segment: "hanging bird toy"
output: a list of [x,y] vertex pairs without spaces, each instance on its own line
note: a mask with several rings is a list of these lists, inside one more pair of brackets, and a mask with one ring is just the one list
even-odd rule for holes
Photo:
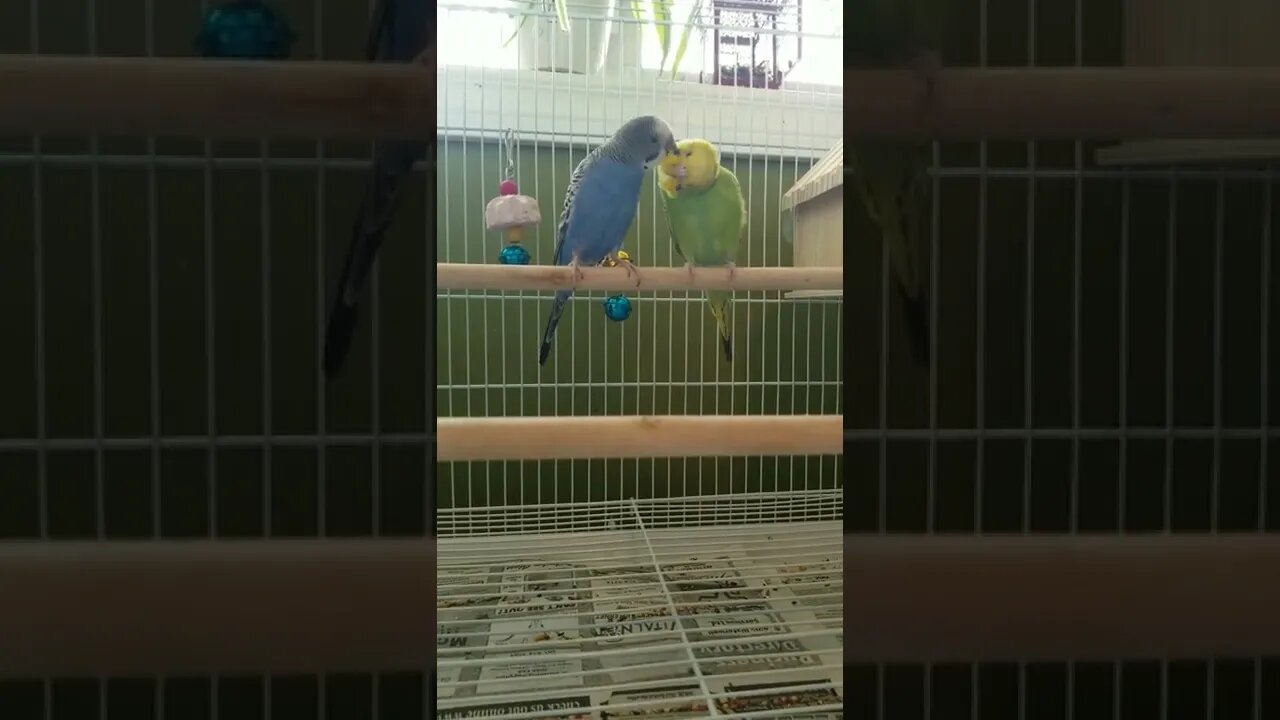
[[490,200],[485,209],[486,230],[501,230],[507,245],[498,253],[499,264],[527,265],[531,259],[529,253],[520,243],[524,239],[526,227],[537,225],[541,220],[538,204],[534,198],[519,194],[515,178],[513,130],[508,129],[504,136],[504,148],[506,156],[506,170],[504,179],[499,183],[499,196]]
[[[614,295],[606,298],[603,302],[604,315],[611,321],[620,322],[625,320],[630,316],[632,309],[631,301],[624,295]],[[620,250],[616,253],[618,260],[629,260],[630,256],[626,251]],[[602,263],[609,267],[615,267],[618,263],[612,258],[606,258]]]
[[227,3],[210,8],[203,19],[197,43],[202,55],[210,57],[249,59],[283,59],[288,57],[292,44],[296,38],[286,19],[261,0],[232,0]]

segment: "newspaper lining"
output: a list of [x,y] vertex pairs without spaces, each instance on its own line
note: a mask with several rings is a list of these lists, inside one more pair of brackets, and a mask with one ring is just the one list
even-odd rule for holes
[[[539,718],[574,720],[647,717],[680,718],[706,717],[706,698],[691,669],[685,637],[691,642],[718,641],[692,649],[711,694],[747,689],[792,688],[775,694],[720,698],[716,706],[723,712],[794,708],[799,712],[785,717],[825,720],[841,716],[838,711],[804,712],[802,707],[839,704],[840,696],[828,687],[795,692],[796,683],[839,681],[839,668],[823,662],[839,648],[836,636],[768,639],[759,636],[791,633],[790,622],[817,621],[794,630],[840,629],[839,604],[812,597],[840,590],[839,557],[780,565],[777,559],[756,560],[741,547],[721,545],[712,552],[662,558],[667,596],[652,565],[612,563],[600,569],[567,563],[512,562],[454,573],[446,567],[440,570],[441,620],[465,620],[439,632],[438,647],[468,650],[465,659],[488,661],[482,666],[440,665],[437,680],[460,684],[440,689],[439,698],[467,704],[439,710],[438,718],[500,718],[520,713],[547,712]],[[486,697],[509,692],[535,692],[545,699],[498,702]],[[628,683],[666,681],[661,687],[617,688]],[[673,602],[681,620],[671,617]],[[736,680],[744,672],[757,673]]]

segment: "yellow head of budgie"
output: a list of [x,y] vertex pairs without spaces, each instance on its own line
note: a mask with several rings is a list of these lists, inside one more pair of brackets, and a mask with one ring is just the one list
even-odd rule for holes
[[677,144],[677,152],[666,155],[659,163],[657,169],[659,186],[668,196],[673,197],[684,188],[706,188],[713,184],[717,176],[719,156],[717,149],[707,139],[682,139]]

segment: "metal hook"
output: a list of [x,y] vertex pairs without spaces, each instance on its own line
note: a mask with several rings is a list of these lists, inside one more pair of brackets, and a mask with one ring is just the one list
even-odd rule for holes
[[506,178],[511,179],[515,179],[514,146],[514,133],[513,129],[509,128],[504,131],[503,137],[505,149],[506,163]]

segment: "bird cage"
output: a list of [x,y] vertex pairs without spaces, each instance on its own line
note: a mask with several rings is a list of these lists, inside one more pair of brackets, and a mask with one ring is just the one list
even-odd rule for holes
[[800,0],[713,0],[711,7],[713,28],[711,83],[734,86],[777,89],[783,78],[800,59],[801,44],[800,29]]
[[[1130,0],[1125,4],[1124,31],[1124,64],[1133,67],[1272,67],[1280,64],[1280,4],[1270,0]],[[1100,149],[1097,154],[1097,162],[1104,165],[1191,162],[1255,161],[1280,158],[1280,139],[1139,139]]]
[[[783,224],[793,243],[793,266],[798,267],[843,267],[843,219],[844,207],[843,184],[843,142],[841,139],[782,196]],[[786,297],[839,297],[843,293],[838,290],[796,290],[788,293]]]

